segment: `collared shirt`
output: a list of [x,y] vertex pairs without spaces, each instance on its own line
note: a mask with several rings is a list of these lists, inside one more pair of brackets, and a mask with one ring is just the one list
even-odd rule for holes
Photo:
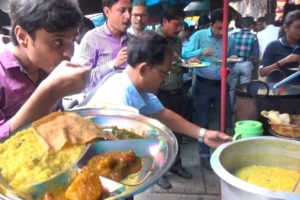
[[[183,85],[182,74],[183,76],[183,69],[178,63],[178,61],[174,61],[172,65],[171,70],[169,75],[166,79],[164,83],[161,87],[162,90],[171,91],[181,90]],[[164,35],[162,31],[162,27],[160,26],[157,30],[156,32],[163,37],[167,39],[169,47],[180,56],[181,54],[182,46],[181,41],[178,37],[174,38],[168,38]]]
[[114,74],[111,76],[100,85],[97,88],[94,94],[91,98],[86,104],[86,106],[94,108],[103,107],[103,105],[121,105],[133,107],[137,109],[141,114],[146,115],[150,115],[162,111],[164,108],[160,101],[154,94],[145,92],[144,93],[140,93],[132,82],[129,78],[127,74],[126,70],[122,72]]
[[268,25],[265,29],[257,33],[258,40],[259,44],[260,54],[260,58],[262,58],[264,52],[268,44],[273,41],[278,39],[279,32],[280,28],[273,25]]
[[0,53],[0,140],[8,136],[10,132],[9,127],[10,120],[24,104],[32,94],[35,90],[41,81],[45,79],[47,76],[46,72],[40,70],[40,79],[37,84],[34,83],[19,62],[7,48],[3,48]]
[[[128,33],[132,35],[136,35],[136,33],[133,27],[134,26],[130,26],[127,30],[127,34]],[[143,31],[149,30],[148,27],[145,27]]]
[[[286,40],[284,37],[272,42],[267,46],[260,64],[261,64],[261,67],[265,67],[273,64],[286,57],[291,54],[296,54],[300,55],[300,44],[299,42],[297,46],[292,47],[287,44]],[[298,70],[300,62],[291,62],[284,65],[283,66],[283,67],[279,69],[281,70],[287,75],[289,75],[296,71],[290,69],[293,68],[296,70]]]
[[[221,64],[219,61],[221,59],[222,51],[222,38],[217,38],[213,36],[211,28],[207,29],[203,29],[196,32],[190,37],[189,45],[185,48],[183,48],[183,57],[186,58],[196,57],[202,61],[206,61],[212,63],[209,66],[201,68],[194,68],[193,73],[204,78],[212,80],[221,80],[220,74],[220,70]],[[234,41],[231,35],[228,35],[228,47],[227,49],[228,53],[228,57],[236,54],[236,50],[235,46]],[[202,56],[202,51],[207,48],[211,49],[215,52],[213,56]]]
[[249,30],[242,29],[240,31],[232,33],[236,46],[236,54],[237,56],[246,60],[250,60],[252,56],[253,57],[259,57],[259,48],[257,36],[249,31]]
[[[99,81],[106,75],[115,70],[114,64],[114,60],[121,49],[122,48],[127,46],[128,40],[128,36],[126,32],[123,35],[120,40],[116,39],[108,28],[107,23],[105,23],[101,26],[93,29],[87,32],[83,38],[78,49],[79,52],[75,52],[75,57],[72,57],[73,61],[85,66],[92,68],[90,79],[90,83],[89,85],[90,89],[96,86]],[[123,69],[127,66],[127,62],[122,65],[116,67]]]

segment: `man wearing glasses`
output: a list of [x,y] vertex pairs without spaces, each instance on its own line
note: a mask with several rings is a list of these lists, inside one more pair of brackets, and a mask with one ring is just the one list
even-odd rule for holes
[[178,114],[163,106],[159,99],[154,95],[165,81],[171,69],[171,65],[173,57],[173,52],[170,48],[166,39],[153,32],[147,31],[143,31],[140,35],[131,39],[128,45],[128,67],[123,71],[119,73],[116,72],[107,78],[103,83],[98,85],[92,97],[86,99],[85,107],[99,108],[108,103],[112,105],[120,105],[134,107],[142,114],[154,118],[158,120],[172,130],[198,140],[199,142],[204,143],[213,148],[215,148],[221,144],[230,141],[231,137],[223,133],[217,131],[207,130],[189,122]]
[[127,32],[133,35],[136,35],[145,30],[147,23],[147,17],[148,19],[147,12],[147,7],[144,1],[134,1],[132,6],[131,19],[131,27],[127,29]]

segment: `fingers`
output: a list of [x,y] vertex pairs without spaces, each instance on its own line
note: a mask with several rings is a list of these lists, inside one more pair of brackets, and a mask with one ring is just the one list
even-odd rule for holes
[[220,132],[218,133],[220,134],[218,134],[220,138],[226,141],[232,141],[232,137],[224,133]]

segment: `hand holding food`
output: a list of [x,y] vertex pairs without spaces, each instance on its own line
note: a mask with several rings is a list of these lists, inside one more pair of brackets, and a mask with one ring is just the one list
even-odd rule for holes
[[83,67],[79,65],[72,63],[68,61],[62,61],[49,75],[41,84],[42,84],[47,87],[49,92],[57,97],[57,99],[70,95],[81,92],[84,89],[86,80],[85,79],[89,77],[90,70],[86,67]]

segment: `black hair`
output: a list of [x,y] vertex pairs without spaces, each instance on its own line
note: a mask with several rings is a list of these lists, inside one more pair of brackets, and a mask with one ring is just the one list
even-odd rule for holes
[[91,29],[95,28],[95,26],[92,21],[88,18],[87,17],[83,17],[82,21],[79,27],[79,33],[83,31],[82,30],[86,27],[91,30]]
[[235,20],[235,28],[242,28],[242,25],[243,17],[237,17]]
[[[211,12],[211,23],[213,24],[217,22],[217,21],[222,22],[223,20],[223,9],[221,8],[217,9],[216,9]],[[228,17],[228,24],[231,20],[231,17],[229,12]]]
[[267,25],[274,24],[275,18],[276,17],[275,14],[270,14],[272,13],[265,15],[265,21]]
[[119,0],[102,0],[102,9],[105,7],[111,8],[114,4],[117,4]]
[[300,10],[294,10],[296,11],[292,11],[288,13],[287,14],[284,20],[283,24],[286,26],[290,26],[294,21],[299,20],[300,20]]
[[[105,7],[112,8],[113,5],[118,3],[120,1],[118,0],[102,0],[102,9]],[[131,1],[132,3],[132,0]]]
[[265,22],[266,21],[265,17],[260,17],[255,21],[259,22],[257,21]]
[[182,8],[178,5],[172,4],[167,4],[163,6],[161,22],[161,26],[163,23],[163,19],[166,19],[167,21],[174,20],[180,20],[178,19],[183,18],[185,17],[185,13]]
[[198,20],[198,27],[203,26],[209,25],[210,21],[209,17],[206,15],[201,15]]
[[132,5],[132,7],[137,6],[142,6],[147,7],[147,6],[144,0],[133,0]]
[[82,18],[82,14],[77,1],[75,0],[10,0],[10,6],[11,30],[11,39],[14,45],[19,45],[14,30],[17,25],[21,26],[32,38],[34,41],[35,37],[35,30],[42,28],[51,33],[57,32],[61,32],[65,31],[69,29],[78,27],[80,23]]
[[252,25],[253,27],[254,23],[254,18],[250,16],[246,16],[248,17],[243,17],[241,21],[241,27],[244,28],[251,28]]
[[156,33],[152,31],[144,31],[142,32],[136,36],[132,36],[128,44],[127,50],[128,56],[128,64],[134,68],[139,64],[143,62],[145,62],[151,67],[155,67],[155,65],[158,65],[163,63],[166,56],[167,55],[172,55],[172,51],[168,45],[168,43],[166,39]]

